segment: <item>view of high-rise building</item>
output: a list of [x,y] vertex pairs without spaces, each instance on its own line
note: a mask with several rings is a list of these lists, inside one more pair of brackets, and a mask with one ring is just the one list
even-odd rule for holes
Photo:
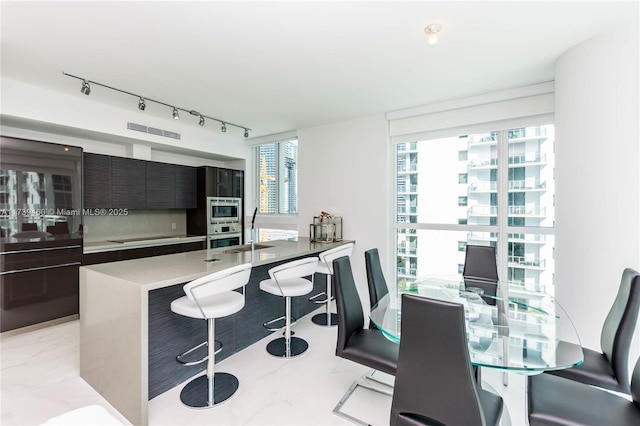
[[399,290],[407,280],[422,276],[460,274],[464,266],[466,244],[502,246],[505,262],[498,262],[501,281],[508,281],[511,294],[518,297],[517,293],[545,292],[553,294],[554,251],[554,125],[545,125],[524,128],[397,144],[397,273]]
[[259,213],[264,214],[288,214],[297,213],[297,186],[298,140],[292,140],[284,142],[258,146],[259,182]]

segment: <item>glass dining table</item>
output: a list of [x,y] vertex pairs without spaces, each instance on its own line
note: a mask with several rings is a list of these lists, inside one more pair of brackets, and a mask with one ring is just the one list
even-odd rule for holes
[[[583,361],[583,354],[580,346],[563,344],[559,337],[562,332],[564,340],[580,342],[575,328],[561,306],[549,294],[509,291],[507,297],[499,290],[501,283],[458,277],[424,277],[414,281],[400,292],[459,303],[464,306],[470,359],[474,366],[487,367],[520,374],[537,374],[545,371],[569,368],[580,365]],[[370,310],[369,317],[372,322],[386,337],[395,342],[399,342],[401,338],[401,296],[395,300],[388,293]]]

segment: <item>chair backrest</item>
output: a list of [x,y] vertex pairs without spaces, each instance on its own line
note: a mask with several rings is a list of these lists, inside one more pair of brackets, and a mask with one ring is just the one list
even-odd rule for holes
[[353,243],[349,243],[325,251],[319,254],[320,261],[326,265],[329,270],[332,275],[333,273],[333,260],[343,256],[347,256],[350,257],[352,253],[354,245]]
[[356,332],[364,328],[364,316],[361,301],[356,286],[349,257],[343,256],[333,261],[333,278],[335,285],[335,294],[338,322],[338,334],[336,348],[336,356],[342,356],[342,352],[346,347],[351,336]]
[[617,295],[603,325],[600,342],[602,351],[610,362],[619,384],[627,391],[629,390],[629,374],[628,365],[630,347],[634,332],[637,323],[640,305],[640,273],[630,268],[626,268],[623,272]]
[[319,260],[317,257],[309,257],[285,263],[272,268],[268,272],[270,277],[275,281],[304,277],[315,274]]
[[638,408],[640,410],[640,358],[637,359],[632,375],[630,388],[630,392],[632,399]]
[[187,297],[192,300],[206,297],[237,289],[246,285],[249,280],[252,266],[250,262],[209,274],[183,285],[183,289]]
[[495,247],[490,246],[468,245],[466,246],[465,261],[463,271],[463,276],[468,277],[481,278],[489,280],[498,280],[498,276],[496,260],[496,251]]
[[373,307],[383,297],[388,293],[388,288],[381,266],[378,250],[379,249],[376,248],[365,251],[365,258],[367,279],[369,292],[370,306]]
[[38,227],[36,223],[22,223],[21,227],[21,231],[34,231],[38,230]]
[[407,294],[402,294],[402,315],[400,348],[391,409],[391,424],[399,424],[399,419],[408,420],[415,419],[417,424],[452,425],[482,425],[486,424],[483,410],[481,406],[469,357],[463,305],[459,304]]

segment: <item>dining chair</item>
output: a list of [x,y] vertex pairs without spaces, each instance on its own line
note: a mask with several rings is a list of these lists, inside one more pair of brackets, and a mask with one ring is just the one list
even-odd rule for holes
[[[579,366],[568,369],[548,371],[546,373],[562,377],[583,383],[600,387],[610,390],[626,393],[630,393],[629,366],[629,352],[635,328],[637,324],[640,305],[640,274],[632,268],[626,268],[623,272],[616,297],[602,327],[600,340],[601,352],[585,348],[582,348],[584,355],[584,362]],[[560,345],[577,345],[564,341],[560,341]]]
[[[338,320],[338,328],[336,348],[336,356],[340,357],[391,375],[395,375],[397,363],[399,346],[385,337],[380,330],[364,328],[364,315],[360,298],[356,286],[349,257],[343,256],[333,261],[335,296]],[[391,396],[391,391],[386,391],[378,387],[370,386],[366,382],[355,381],[336,406],[333,411],[337,415],[357,424],[368,424],[341,411],[342,407],[358,386]]]
[[606,425],[627,426],[640,425],[640,357],[633,371],[630,387],[631,399],[572,380],[557,376],[546,374],[528,377],[527,402],[528,417],[530,426],[570,425],[590,425],[597,426]]
[[[370,307],[374,306],[379,302],[381,298],[388,294],[388,288],[381,266],[379,254],[377,247],[369,250],[365,251],[365,259],[367,280],[369,292]],[[376,327],[370,323],[370,328],[374,328]]]
[[402,294],[402,316],[400,348],[392,402],[390,421],[390,425],[446,425],[450,426],[483,425],[498,425],[502,414],[503,402],[502,397],[478,388],[472,371],[467,341],[464,308],[461,304],[407,294]]
[[494,298],[497,294],[498,280],[498,276],[496,258],[496,248],[491,246],[471,245],[466,245],[465,260],[463,271],[463,280],[467,289],[472,287],[481,288],[485,295],[493,297],[483,298],[487,304],[494,305],[496,303]]

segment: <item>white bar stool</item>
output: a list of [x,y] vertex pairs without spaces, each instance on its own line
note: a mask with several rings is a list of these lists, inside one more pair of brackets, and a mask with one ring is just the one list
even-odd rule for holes
[[[337,313],[330,313],[331,302],[334,298],[332,294],[332,287],[331,278],[333,274],[333,260],[343,256],[351,256],[354,244],[348,243],[323,252],[319,256],[320,260],[316,273],[326,274],[326,292],[319,293],[308,299],[311,301],[320,304],[326,304],[326,313],[320,313],[313,316],[312,320],[315,324],[323,326],[333,326],[337,325]],[[326,299],[317,301],[316,298],[326,294]]]
[[[239,385],[238,379],[232,373],[215,373],[215,340],[214,336],[215,324],[215,318],[221,318],[235,313],[241,310],[245,304],[245,298],[244,287],[249,280],[251,271],[251,264],[247,263],[216,272],[187,283],[183,288],[186,295],[173,301],[171,305],[171,310],[176,313],[188,317],[207,320],[208,330],[208,336],[206,344],[208,348],[208,356],[196,363],[207,360],[206,374],[198,377],[189,382],[181,392],[180,397],[183,404],[195,408],[210,408],[225,401],[235,393]],[[176,357],[179,362],[189,365],[195,364],[182,362],[179,358],[195,349],[195,347]],[[242,292],[232,291],[242,287]]]
[[278,338],[270,342],[266,349],[273,356],[285,358],[292,358],[305,352],[309,346],[305,340],[292,336],[291,326],[296,322],[291,320],[291,297],[306,295],[313,290],[313,281],[302,277],[311,276],[315,273],[318,265],[319,259],[315,257],[311,257],[290,262],[271,268],[268,272],[271,278],[260,282],[260,289],[268,293],[285,298],[285,315],[264,323],[264,327],[271,331],[276,331],[282,328],[269,328],[270,324],[285,319],[284,337]]

